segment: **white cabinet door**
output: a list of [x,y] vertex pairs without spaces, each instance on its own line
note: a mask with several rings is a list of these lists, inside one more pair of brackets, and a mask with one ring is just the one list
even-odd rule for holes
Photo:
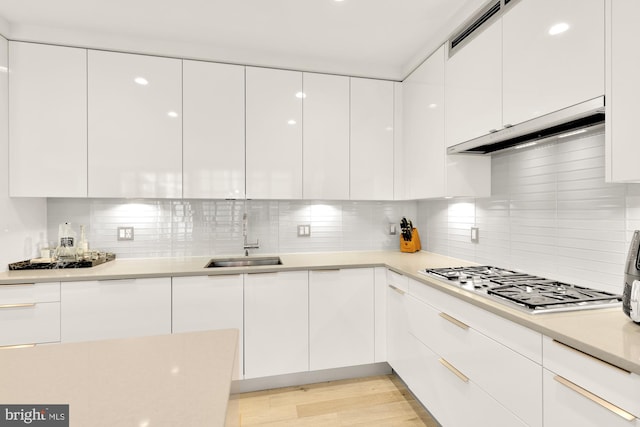
[[611,410],[615,409],[604,405],[608,403],[602,396],[598,396],[587,390],[544,368],[543,382],[544,386],[544,427],[553,427],[579,426],[584,427],[640,427],[640,421],[636,418],[630,421]]
[[9,120],[9,183],[11,196],[61,197],[87,197],[87,51],[83,49],[10,41],[9,46]]
[[0,286],[0,337],[0,347],[30,344],[60,342],[60,282],[51,283],[31,283]]
[[406,305],[406,301],[408,297],[405,291],[394,284],[389,283],[387,289],[387,359],[390,366],[397,372],[400,377],[410,376],[411,368],[412,347],[411,338],[409,333],[408,312]]
[[171,334],[171,278],[148,278],[146,279],[129,279],[117,280],[66,282],[61,284],[61,342],[67,342]]
[[350,135],[351,140],[350,153],[350,199],[355,200],[394,200],[394,82],[359,78],[351,78],[351,126]]
[[309,271],[309,331],[310,371],[349,366],[369,364],[374,362],[374,268],[363,269],[317,270]]
[[420,199],[437,197],[468,196],[490,196],[491,170],[491,162],[489,157],[459,155],[447,157],[445,143],[445,47],[443,46],[433,54],[403,82],[403,128],[404,144],[403,159],[405,199]]
[[640,146],[637,142],[637,102],[640,95],[640,79],[638,79],[638,70],[640,70],[640,53],[636,43],[638,31],[638,26],[636,17],[640,16],[640,2],[633,0],[608,0],[606,4],[608,13],[608,24],[606,37],[607,59],[606,102],[606,127],[605,178],[610,182],[640,181],[640,171],[637,165],[637,160],[640,155]]
[[246,274],[244,290],[245,329],[244,333],[245,343],[245,379],[308,371],[309,367],[309,344],[308,271],[303,271]]
[[302,199],[302,104],[303,100],[302,73],[291,71],[261,68],[246,67],[246,192],[249,199]]
[[183,67],[183,198],[228,199],[244,198],[245,188],[245,73],[243,66],[184,60]]
[[387,295],[386,268],[382,267],[376,267],[374,273],[374,300],[375,306],[374,310],[375,322],[374,328],[375,332],[375,336],[374,340],[375,344],[375,352],[374,363],[387,362]]
[[445,79],[445,134],[447,147],[478,137],[502,128],[502,51],[501,47],[502,35],[502,24],[500,18],[485,28],[481,28],[479,34],[467,44],[459,48],[446,60]]
[[90,50],[88,57],[88,102],[89,118],[88,123],[89,197],[125,197],[182,198],[182,61],[168,58]]
[[340,200],[349,200],[349,131],[350,127],[349,114],[349,77],[311,73],[303,73],[303,124],[303,199]]
[[503,26],[503,123],[513,125],[604,95],[604,23],[604,0],[583,0],[577,6],[574,0],[537,0],[519,2],[506,10],[502,18]]
[[242,378],[243,368],[243,275],[233,275],[178,277],[172,278],[172,333],[221,329],[237,329],[239,333],[238,371],[236,373],[236,378]]

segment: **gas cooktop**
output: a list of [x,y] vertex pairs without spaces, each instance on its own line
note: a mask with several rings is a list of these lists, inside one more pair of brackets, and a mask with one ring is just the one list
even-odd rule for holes
[[492,266],[471,266],[467,267],[437,268],[420,270],[421,273],[488,297],[531,314],[593,309],[611,307],[620,307],[623,296],[607,292],[560,282],[529,274]]

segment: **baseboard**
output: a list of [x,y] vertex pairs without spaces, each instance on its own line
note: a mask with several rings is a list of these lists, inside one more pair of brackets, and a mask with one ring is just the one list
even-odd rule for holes
[[316,371],[304,372],[259,378],[239,380],[232,382],[231,389],[231,394],[243,393],[285,387],[302,385],[330,381],[371,376],[391,374],[392,370],[387,362],[347,367]]

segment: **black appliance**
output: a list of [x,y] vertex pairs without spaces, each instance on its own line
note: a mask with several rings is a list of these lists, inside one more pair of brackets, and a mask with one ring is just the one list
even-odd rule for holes
[[627,258],[624,281],[625,281],[623,293],[623,311],[628,316],[636,323],[640,323],[640,230],[635,230],[630,246]]
[[471,266],[469,267],[439,268],[420,270],[422,274],[442,280],[466,290],[474,292],[531,314],[593,309],[597,308],[616,307],[621,304],[622,296],[608,292],[574,285],[516,271],[492,266]]

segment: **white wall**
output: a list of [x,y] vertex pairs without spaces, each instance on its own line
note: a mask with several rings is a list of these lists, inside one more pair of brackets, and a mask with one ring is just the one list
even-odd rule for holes
[[[621,293],[625,258],[633,230],[640,229],[640,184],[605,184],[604,179],[604,134],[599,134],[556,144],[496,155],[492,159],[492,197],[479,199],[423,201],[419,203],[418,212],[423,247],[431,251],[481,263],[513,268],[555,279]],[[470,241],[470,227],[474,225],[480,228],[480,240],[477,244]]]
[[0,271],[6,271],[8,263],[32,258],[39,253],[40,244],[45,242],[46,224],[46,199],[13,199],[8,197],[8,85],[7,58],[7,41],[0,36],[0,151],[1,155],[0,168]]

